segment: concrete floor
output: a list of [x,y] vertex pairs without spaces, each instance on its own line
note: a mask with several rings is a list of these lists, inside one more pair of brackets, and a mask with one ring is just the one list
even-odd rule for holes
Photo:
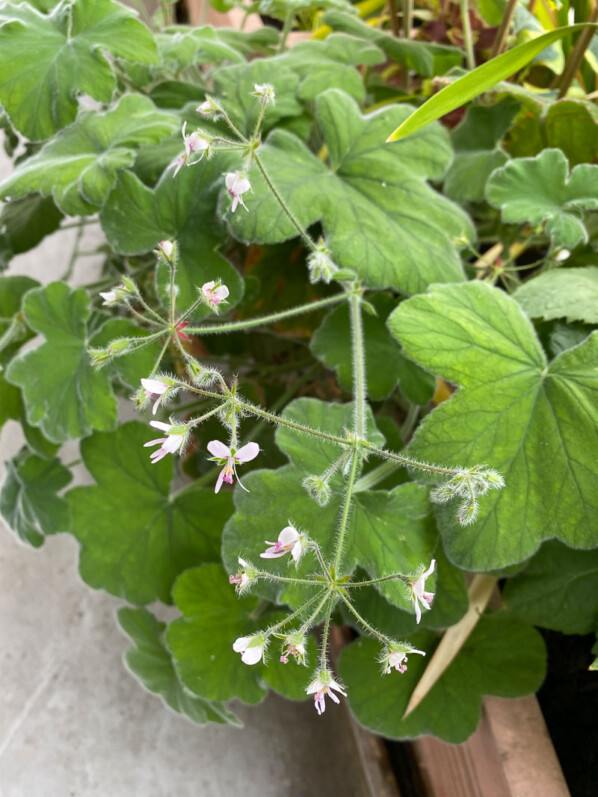
[[[25,546],[0,523],[0,797],[197,797],[226,797],[243,793],[244,797],[277,797],[288,794],[297,797],[364,797],[371,794],[360,766],[356,744],[346,708],[331,706],[323,717],[317,717],[311,703],[294,704],[272,695],[259,708],[233,707],[247,724],[245,730],[216,726],[198,727],[165,708],[159,699],[145,692],[125,669],[122,659],[129,642],[115,624],[115,610],[123,603],[104,593],[91,591],[77,576],[77,542],[67,534],[50,538],[39,552]],[[15,258],[8,274],[27,274],[46,284],[64,272],[73,244],[73,229],[48,237],[37,250]],[[21,445],[19,426],[7,423],[0,438],[0,462],[14,455]],[[97,259],[85,258],[75,272],[75,284],[92,279],[97,272]],[[98,227],[87,229],[82,248],[91,249],[102,237]],[[0,178],[8,172],[8,163],[0,161]],[[64,461],[78,456],[71,445]]]

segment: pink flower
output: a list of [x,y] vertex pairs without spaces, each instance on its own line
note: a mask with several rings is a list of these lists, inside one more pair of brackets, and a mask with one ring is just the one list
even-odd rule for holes
[[238,562],[241,566],[241,570],[234,575],[229,575],[229,583],[234,584],[236,590],[239,594],[245,591],[249,585],[257,576],[257,571],[247,562],[240,557],[239,556]]
[[416,616],[416,622],[419,623],[421,619],[421,610],[420,606],[426,610],[430,609],[434,597],[434,593],[425,592],[425,580],[433,573],[435,566],[435,560],[432,560],[429,568],[414,580],[410,582],[411,596],[413,603]]
[[151,421],[150,425],[167,433],[167,437],[155,439],[144,444],[144,447],[161,444],[160,448],[153,452],[150,456],[153,465],[168,454],[173,454],[180,450],[184,445],[187,435],[187,427],[184,425],[174,425],[156,421]]
[[258,444],[251,442],[247,444],[237,451],[231,449],[220,441],[214,440],[209,442],[207,446],[208,450],[213,456],[211,459],[220,465],[224,465],[223,469],[218,477],[215,488],[215,493],[219,492],[223,482],[233,484],[233,475],[241,487],[248,492],[248,491],[242,484],[236,472],[236,465],[243,464],[252,460],[259,454],[259,448]]
[[160,404],[163,399],[165,393],[170,386],[160,380],[152,379],[146,379],[142,378],[141,383],[145,391],[146,398],[157,398],[152,409],[152,414],[155,415]]
[[[209,149],[211,141],[197,131],[186,136],[186,128],[187,122],[185,121],[182,127],[182,132],[185,148],[185,152],[169,165],[168,169],[173,168],[175,169],[173,177],[175,177],[183,166],[197,164],[203,157],[205,153],[209,158]],[[200,153],[196,159],[191,161],[190,159],[194,153]]]
[[110,306],[119,302],[119,298],[114,290],[106,292],[100,292],[99,295],[104,299],[103,304],[105,306]]
[[250,190],[251,186],[249,181],[244,174],[237,172],[233,173],[227,173],[225,177],[225,184],[229,194],[233,197],[232,208],[232,212],[234,213],[239,203],[247,210],[248,210],[243,201],[242,194]]
[[393,668],[400,673],[404,673],[407,669],[407,655],[414,653],[425,656],[425,652],[416,649],[405,643],[399,643],[391,642],[384,652],[380,660],[385,674],[390,674]]
[[266,638],[264,634],[260,634],[249,637],[245,637],[237,638],[233,645],[233,650],[242,654],[242,661],[248,665],[253,665],[258,663],[262,659],[266,642]]
[[260,554],[260,558],[278,558],[283,556],[290,552],[294,561],[298,562],[304,550],[304,540],[297,530],[292,526],[286,526],[280,533],[276,542],[266,541],[266,543],[272,547],[267,548],[265,552]]
[[212,116],[217,110],[210,99],[207,99],[196,108],[196,112],[205,117]]
[[346,697],[346,693],[339,684],[334,681],[327,670],[321,670],[318,675],[309,685],[306,690],[306,694],[314,694],[314,699],[315,707],[319,715],[323,714],[325,710],[325,698],[327,694],[336,704],[340,703],[339,699],[332,690],[338,691],[342,695]]
[[221,303],[225,301],[229,295],[229,289],[218,281],[211,281],[204,284],[201,289],[201,293],[207,304],[214,308],[216,308]]

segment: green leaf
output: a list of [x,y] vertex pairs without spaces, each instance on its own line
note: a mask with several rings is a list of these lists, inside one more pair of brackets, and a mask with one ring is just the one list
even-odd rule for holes
[[46,16],[25,3],[7,3],[0,11],[0,72],[0,99],[16,128],[30,140],[48,139],[59,129],[74,121],[78,108],[77,95],[84,92],[100,102],[110,103],[117,82],[103,50],[123,59],[149,64],[159,61],[151,33],[134,17],[135,12],[111,0],[63,0]]
[[17,456],[5,463],[6,473],[0,492],[0,514],[10,528],[18,535],[21,540],[37,548],[43,544],[45,535],[70,530],[70,514],[68,502],[57,493],[71,481],[72,476],[69,470],[56,459],[48,460],[39,458],[23,448]]
[[[381,400],[390,394],[398,382],[406,396],[415,403],[425,404],[434,392],[434,380],[430,375],[405,358],[386,327],[386,319],[398,302],[387,294],[377,294],[367,300],[376,308],[377,316],[363,314],[363,322],[367,365],[366,374],[368,395],[374,400]],[[351,340],[348,308],[343,305],[331,311],[324,319],[312,337],[310,347],[313,353],[328,367],[336,371],[341,386],[348,390],[352,390]]]
[[156,34],[155,39],[162,62],[175,74],[186,68],[203,63],[218,63],[224,60],[228,60],[232,62],[245,62],[244,57],[220,37],[220,32],[209,26],[198,28],[190,28],[186,26],[172,26]]
[[157,110],[152,101],[145,97],[126,94],[114,109],[104,113],[92,112],[82,113],[75,123],[61,131],[35,155],[20,164],[12,175],[0,185],[0,196],[20,196],[36,190],[46,196],[51,195],[61,210],[70,215],[95,214],[114,187],[118,171],[133,165],[139,145],[154,143],[173,133],[179,126],[178,118],[173,114]]
[[144,608],[135,609],[123,606],[117,613],[120,626],[136,645],[127,651],[125,658],[128,668],[147,690],[161,697],[164,703],[174,711],[185,716],[195,723],[201,725],[211,722],[242,726],[239,719],[221,704],[191,694],[182,686],[175,671],[171,655],[163,640],[166,625]]
[[557,29],[541,35],[502,54],[481,65],[441,90],[430,98],[398,126],[394,129],[387,141],[396,141],[412,134],[431,122],[438,119],[473,99],[525,66],[549,45],[573,33],[586,29],[585,23]]
[[[282,55],[268,61],[274,74],[278,74],[279,65],[289,68],[300,78],[298,96],[304,101],[311,101],[328,89],[335,88],[342,90],[359,102],[365,101],[365,90],[362,74],[355,68],[361,65],[374,66],[385,62],[384,53],[376,46],[356,37],[333,33],[322,41],[314,39],[298,43]],[[275,78],[273,82],[276,90],[279,80]]]
[[515,301],[501,291],[478,281],[459,286],[433,286],[428,293],[403,302],[391,317],[388,325],[411,357],[435,373],[463,387],[425,418],[408,449],[411,455],[424,461],[467,467],[485,463],[501,471],[507,487],[491,491],[480,499],[480,516],[471,526],[457,526],[452,502],[438,509],[439,523],[449,558],[465,570],[486,571],[499,569],[529,558],[543,540],[556,537],[572,547],[589,548],[598,545],[598,500],[595,488],[598,454],[597,370],[598,358],[598,334],[592,334],[582,345],[567,350],[548,364],[532,326]]
[[590,634],[598,627],[598,606],[596,599],[598,588],[598,551],[574,551],[556,542],[544,544],[522,573],[507,581],[503,594],[505,605],[512,615],[533,624],[568,634]]
[[482,695],[489,694],[505,697],[516,697],[534,692],[541,685],[545,672],[545,648],[539,633],[522,622],[499,613],[482,617],[457,656],[418,707],[407,718],[401,719],[410,696],[425,668],[434,647],[434,637],[430,634],[419,634],[411,638],[410,644],[429,653],[426,658],[415,654],[409,656],[408,671],[402,675],[396,672],[381,677],[376,659],[381,646],[372,639],[361,638],[343,650],[338,663],[339,672],[347,687],[349,706],[359,722],[375,732],[391,738],[413,738],[424,734],[435,736],[453,744],[462,743],[474,732],[481,715]]
[[[392,106],[363,117],[352,99],[336,89],[321,94],[316,101],[316,115],[330,154],[330,167],[315,157],[298,138],[281,130],[273,131],[260,153],[267,170],[301,225],[307,227],[321,219],[327,242],[339,267],[352,269],[371,287],[393,287],[407,293],[422,291],[429,282],[462,280],[461,264],[454,243],[456,239],[475,237],[469,219],[459,208],[433,191],[424,178],[441,178],[451,160],[448,136],[438,125],[429,129],[415,142],[406,142],[390,148],[383,144],[383,130],[409,112],[405,107]],[[228,214],[233,235],[243,240],[276,244],[297,234],[254,165],[250,174],[253,192],[245,196],[249,213]]]
[[[105,369],[108,375],[118,376],[124,384],[136,390],[140,387],[140,380],[151,373],[160,353],[161,345],[157,340],[128,355],[115,358]],[[106,347],[113,340],[126,337],[137,338],[146,337],[149,333],[127,319],[112,318],[106,322],[90,341],[92,347]]]
[[[386,327],[386,318],[398,302],[390,296],[381,294],[373,297],[372,302],[377,311],[377,316],[363,314],[367,387],[368,394],[374,401],[386,398],[396,386],[404,360],[397,344]],[[344,304],[329,312],[313,335],[310,344],[311,350],[327,367],[336,371],[340,385],[350,392],[353,381],[351,358],[351,337],[348,305]]]
[[304,109],[296,97],[300,79],[290,68],[282,63],[275,67],[270,59],[258,59],[248,64],[246,63],[219,69],[214,76],[215,93],[221,98],[221,103],[232,120],[244,135],[249,136],[253,133],[260,110],[260,102],[253,94],[256,84],[271,83],[276,91],[276,102],[267,106],[261,128],[264,132],[277,124],[281,119],[300,115]]
[[170,457],[156,464],[151,464],[148,450],[143,446],[156,435],[153,429],[140,423],[133,422],[122,425],[114,432],[94,435],[81,443],[81,456],[96,485],[75,488],[68,493],[72,511],[72,532],[81,544],[80,571],[83,578],[91,587],[104,589],[135,604],[145,604],[157,599],[167,603],[171,602],[170,591],[175,578],[185,569],[206,561],[218,561],[221,530],[231,510],[230,496],[225,493],[214,495],[212,490],[187,489],[171,495],[173,461]]
[[56,443],[90,434],[93,429],[104,430],[112,428],[116,422],[116,405],[107,373],[92,368],[87,350],[86,323],[90,316],[89,299],[84,290],[71,291],[65,284],[56,282],[44,287],[29,291],[24,300],[23,309],[26,321],[32,329],[44,336],[45,342],[36,348],[19,355],[10,363],[6,373],[7,380],[22,388],[29,424],[40,428],[49,440]]
[[370,41],[385,52],[390,59],[401,64],[423,76],[429,77],[443,74],[451,68],[460,65],[462,61],[462,55],[459,49],[433,43],[398,38],[368,24],[352,15],[335,10],[326,12],[323,22],[334,30],[343,32]]
[[582,164],[573,168],[569,177],[567,160],[560,150],[546,149],[535,158],[524,158],[513,160],[493,173],[486,186],[486,197],[490,203],[501,210],[502,221],[509,223],[528,222],[534,226],[546,222],[546,231],[554,246],[572,249],[580,243],[587,243],[589,239],[588,233],[581,217],[581,211],[598,209],[598,165]]
[[4,234],[13,254],[18,254],[35,248],[43,238],[57,230],[64,215],[58,210],[52,198],[44,198],[35,194],[18,199],[13,199],[4,205],[0,214],[0,233]]
[[286,19],[289,14],[294,16],[309,10],[337,8],[350,13],[356,13],[356,9],[351,4],[348,0],[262,0],[259,4],[259,13],[274,17],[282,21]]
[[598,267],[589,267],[552,270],[543,273],[527,281],[516,290],[513,295],[530,318],[542,317],[549,320],[566,317],[568,321],[582,321],[594,324],[598,323]]
[[117,252],[128,255],[141,254],[152,250],[160,240],[175,240],[179,243],[180,261],[177,276],[179,309],[183,309],[197,298],[195,287],[219,277],[229,288],[231,305],[242,297],[243,283],[238,273],[215,248],[224,240],[224,231],[220,230],[215,214],[216,198],[227,162],[216,156],[209,161],[182,170],[174,180],[171,171],[166,172],[154,190],[147,188],[131,173],[125,172],[121,174],[100,215],[101,223],[109,242]]
[[445,178],[444,187],[445,194],[452,199],[461,203],[471,201],[478,202],[483,200],[486,182],[493,170],[503,165],[509,158],[499,145],[520,107],[520,103],[511,97],[507,97],[491,106],[471,106],[459,126],[452,133],[452,141],[455,152],[455,157]]
[[176,582],[173,593],[174,599],[183,616],[170,624],[167,630],[167,644],[173,655],[176,670],[179,677],[187,689],[210,700],[227,700],[237,697],[247,703],[258,703],[266,694],[260,678],[262,665],[246,666],[232,647],[236,638],[250,635],[262,627],[255,621],[250,619],[250,612],[256,608],[257,601],[255,597],[238,598],[225,573],[219,565],[209,564],[184,572]]
[[582,163],[596,162],[598,154],[598,125],[587,106],[578,101],[566,99],[555,103],[550,106],[543,121],[546,146],[562,150],[572,167]]

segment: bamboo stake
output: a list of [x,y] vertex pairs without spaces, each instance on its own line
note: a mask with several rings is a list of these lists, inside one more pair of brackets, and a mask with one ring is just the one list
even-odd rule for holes
[[518,4],[518,0],[508,0],[507,6],[497,33],[491,52],[491,58],[493,58],[500,54],[504,46],[507,35],[511,25],[514,14]]
[[[595,32],[595,28],[587,28],[582,31],[568,57],[562,74],[558,84],[559,88],[558,98],[561,99],[566,95],[577,72],[582,62],[586,50]],[[588,20],[589,24],[598,22],[598,5],[595,3]]]
[[415,688],[403,716],[403,720],[419,705],[452,662],[462,648],[483,613],[498,582],[497,578],[487,575],[481,574],[474,577],[468,591],[469,607],[463,618],[456,624],[446,631]]

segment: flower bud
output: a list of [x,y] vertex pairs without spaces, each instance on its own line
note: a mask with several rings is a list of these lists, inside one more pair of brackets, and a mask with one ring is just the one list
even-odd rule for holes
[[330,498],[331,492],[329,484],[327,480],[320,476],[310,475],[303,480],[302,484],[312,498],[322,507],[326,505]]
[[273,86],[270,84],[266,83],[264,84],[254,84],[254,90],[252,95],[260,99],[263,105],[274,104],[275,102],[275,94]]
[[311,283],[316,283],[321,280],[328,285],[336,275],[338,268],[331,259],[330,253],[323,240],[320,240],[316,250],[310,254],[307,260],[307,264],[309,272],[309,279]]

